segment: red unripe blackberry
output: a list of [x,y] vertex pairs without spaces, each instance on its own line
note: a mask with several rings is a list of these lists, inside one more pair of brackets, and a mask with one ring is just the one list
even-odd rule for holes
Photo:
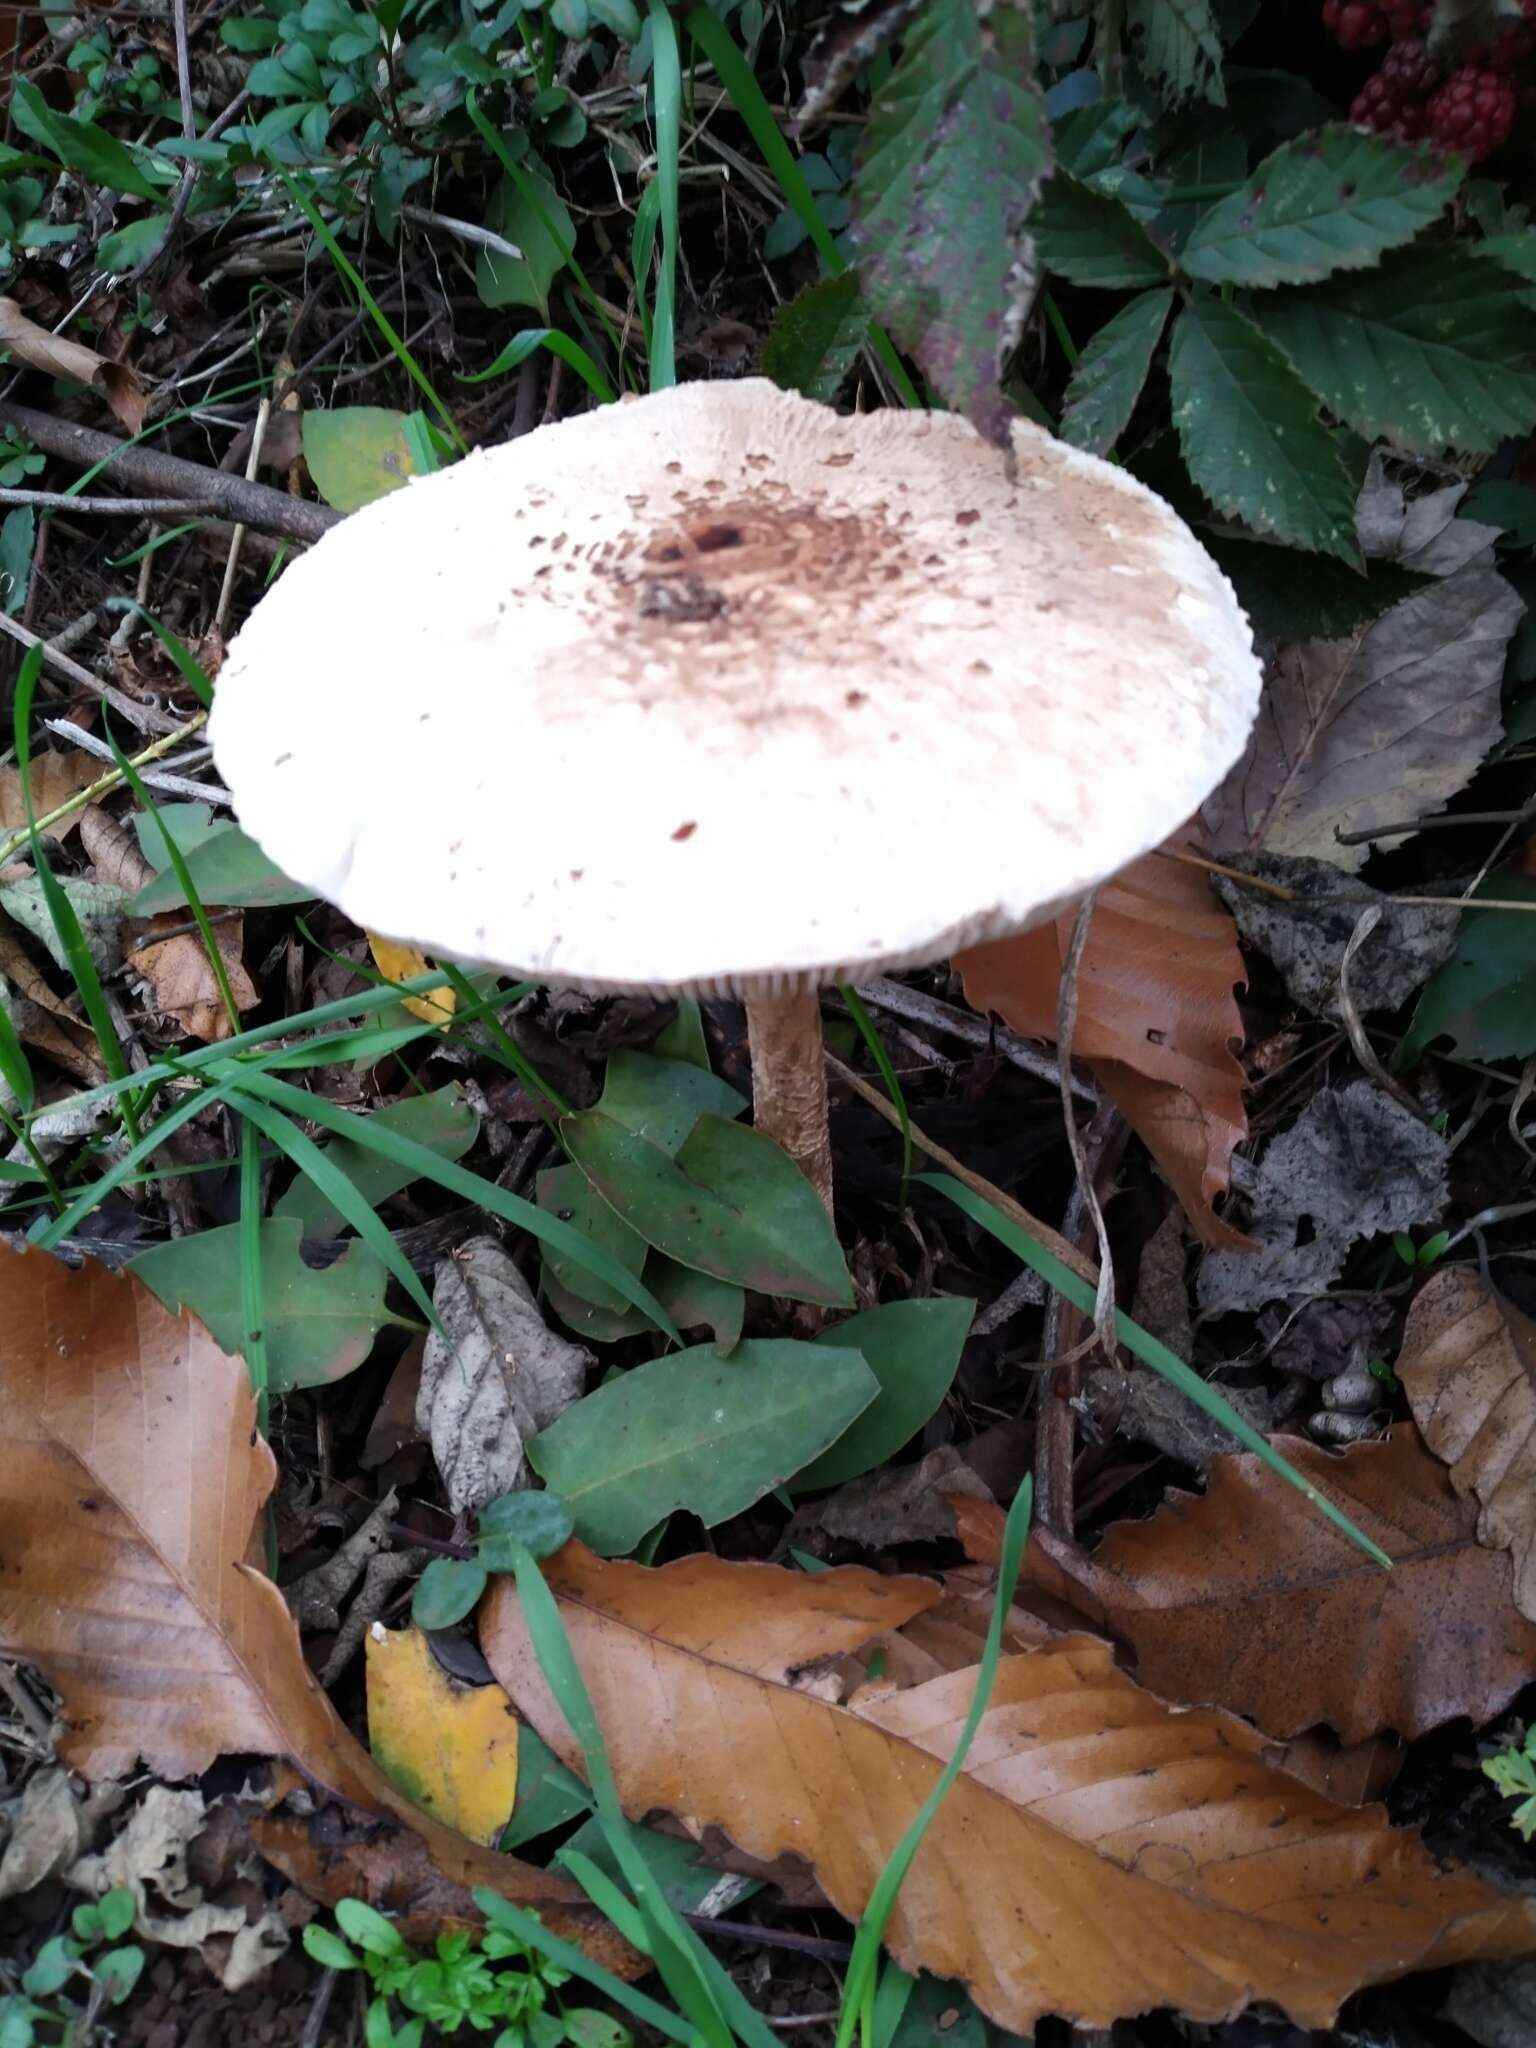
[[1324,0],[1322,15],[1324,25],[1342,49],[1353,50],[1373,47],[1387,38],[1387,20],[1380,7],[1371,0]]
[[1513,80],[1496,72],[1468,64],[1458,69],[1428,104],[1430,131],[1438,143],[1477,162],[1492,154],[1507,141],[1512,130],[1516,104],[1516,89]]
[[1444,71],[1423,40],[1415,37],[1396,41],[1384,56],[1378,75],[1385,83],[1392,98],[1402,104],[1418,103],[1428,99],[1444,82]]

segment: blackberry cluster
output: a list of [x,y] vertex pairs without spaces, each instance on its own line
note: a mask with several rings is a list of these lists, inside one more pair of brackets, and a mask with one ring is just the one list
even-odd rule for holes
[[1420,0],[1323,0],[1323,26],[1343,50],[1360,51],[1386,46],[1378,68],[1353,100],[1349,117],[1356,126],[1407,141],[1428,140],[1480,162],[1509,141],[1518,113],[1536,113],[1536,0],[1520,0],[1520,14],[1502,21],[1491,43],[1469,44],[1454,52],[1431,51],[1427,41],[1434,9]]

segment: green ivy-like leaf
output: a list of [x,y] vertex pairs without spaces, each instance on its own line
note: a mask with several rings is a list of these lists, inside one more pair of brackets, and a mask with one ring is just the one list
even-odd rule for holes
[[[248,835],[230,823],[217,825],[185,861],[200,900],[207,906],[271,908],[314,900],[316,892],[287,878]],[[145,917],[182,906],[187,900],[174,868],[168,866],[135,894],[128,907],[130,915]]]
[[[1398,1064],[1411,1065],[1436,1039],[1447,1038],[1461,1057],[1486,1060],[1524,1057],[1536,1050],[1536,909],[1528,913],[1477,908],[1475,898],[1460,920],[1454,952],[1425,985],[1401,1048]],[[1477,893],[1536,904],[1536,883],[1515,874],[1499,873],[1489,877]]]
[[1129,303],[1098,331],[1084,349],[1068,386],[1060,429],[1062,439],[1093,454],[1106,455],[1125,430],[1145,382],[1175,295],[1170,288],[1146,292]]
[[151,177],[141,157],[109,132],[92,123],[54,111],[29,79],[17,78],[11,98],[12,117],[18,131],[47,148],[67,168],[105,189],[158,203],[174,180],[168,166],[164,177]]
[[1292,545],[1357,561],[1353,481],[1334,441],[1318,417],[1316,403],[1276,344],[1234,307],[1211,297],[1187,305],[1174,326],[1169,360],[1173,419],[1189,475],[1217,510]]
[[1341,125],[1333,125],[1284,144],[1258,166],[1242,189],[1209,208],[1183,245],[1181,261],[1186,274],[1205,281],[1261,288],[1320,281],[1336,272],[1363,269],[1412,238],[1441,214],[1460,184],[1465,169],[1462,159],[1420,146],[1405,146]]
[[761,349],[761,371],[780,387],[829,404],[836,396],[869,335],[869,316],[854,272],[847,272],[815,282],[779,307]]
[[1169,275],[1169,261],[1137,219],[1118,200],[1059,171],[1048,182],[1030,222],[1037,254],[1045,268],[1080,285],[1113,289],[1164,284]]
[[1022,0],[998,0],[983,14],[972,0],[926,0],[907,32],[901,60],[871,105],[853,191],[853,234],[866,296],[875,315],[922,366],[944,398],[994,443],[1006,439],[1010,414],[997,383],[1030,301],[1034,272],[1025,224],[1050,158],[1043,105],[1034,77],[1033,10]]
[[1127,0],[1125,19],[1138,66],[1155,81],[1166,104],[1178,105],[1195,96],[1219,105],[1225,104],[1222,64],[1223,53],[1210,0]]
[[577,1536],[604,1555],[630,1551],[668,1512],[687,1508],[710,1527],[742,1511],[815,1459],[877,1397],[878,1382],[858,1351],[784,1340],[748,1340],[724,1360],[710,1345],[677,1352],[616,1376],[573,1405],[527,1444],[529,1463],[573,1511]]
[[[638,1277],[643,1269],[649,1249],[644,1239],[596,1192],[576,1166],[564,1165],[541,1172],[536,1179],[537,1206],[572,1226]],[[563,1300],[568,1296],[626,1321],[637,1317],[636,1328],[644,1328],[644,1321],[623,1296],[567,1255],[546,1248],[543,1257],[544,1286]]]
[[599,1110],[674,1156],[701,1114],[708,1112],[734,1120],[747,1109],[747,1098],[707,1068],[691,1061],[620,1049],[608,1058]]
[[493,195],[488,225],[522,253],[518,259],[481,249],[476,261],[476,282],[480,298],[488,307],[529,306],[547,319],[552,282],[569,261],[575,247],[576,231],[567,207],[539,160],[530,153],[514,175],[505,175]]
[[1462,245],[1448,243],[1402,252],[1359,277],[1342,277],[1266,305],[1265,328],[1328,409],[1368,439],[1386,438],[1415,453],[1438,454],[1448,448],[1486,450],[1536,424],[1536,328],[1525,283]]

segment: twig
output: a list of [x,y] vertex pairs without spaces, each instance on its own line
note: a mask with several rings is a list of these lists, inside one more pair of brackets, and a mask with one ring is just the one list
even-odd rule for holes
[[1349,985],[1349,970],[1360,947],[1381,922],[1383,907],[1378,902],[1367,905],[1361,913],[1341,958],[1339,972],[1339,1010],[1350,1045],[1360,1066],[1378,1086],[1427,1126],[1433,1123],[1435,1116],[1387,1071],[1368,1039],[1360,1013]]
[[[225,629],[246,532],[246,525],[237,523],[233,530],[214,620],[216,630],[222,635]],[[272,407],[271,394],[264,394],[260,400],[244,474],[247,482],[255,481]]]
[[1518,824],[1531,815],[1533,806],[1529,804],[1519,809],[1437,815],[1350,832],[1335,832],[1335,842],[1343,847],[1368,844],[1380,839],[1414,835],[1421,831],[1463,826]]
[[1099,891],[1093,889],[1084,897],[1075,917],[1070,943],[1061,971],[1057,1011],[1058,1060],[1062,1070],[1061,1094],[1065,1131],[1079,1187],[1099,1248],[1099,1269],[1094,1310],[1095,1330],[1107,1362],[1113,1363],[1116,1355],[1115,1290],[1112,1256],[1104,1217],[1093,1183],[1093,1172],[1076,1123],[1068,1080],[1077,1018],[1079,976]]
[[204,510],[206,504],[185,500],[142,498],[89,498],[61,493],[4,488],[0,492],[0,506],[27,507],[101,517],[160,518],[193,516]]
[[322,1968],[306,2017],[299,2048],[319,2048],[328,2008],[343,1973],[339,1969]]
[[438,229],[453,237],[514,261],[525,260],[521,249],[494,231],[476,224],[411,204],[402,204],[398,209],[401,216],[420,225]]
[[197,501],[232,521],[303,542],[315,542],[343,516],[327,506],[294,498],[285,492],[90,429],[48,413],[8,402],[0,404],[0,426],[16,428],[46,453],[86,468],[110,464],[113,478],[143,490]]
[[[119,769],[115,767],[34,822],[39,831],[86,808],[93,802],[116,787],[125,779]],[[207,711],[199,711],[188,723],[175,729],[130,760],[135,768],[160,757],[206,722]],[[0,867],[30,843],[30,830],[23,830],[0,842]]]
[[[923,1025],[981,1049],[996,1051],[1014,1065],[1053,1086],[1060,1086],[1060,1068],[1054,1059],[1004,1026],[886,978],[876,977],[857,983],[855,991],[869,1006]],[[1097,1105],[1098,1092],[1075,1076],[1071,1084],[1076,1095]]]
[[166,714],[143,704],[95,675],[0,610],[0,629],[26,648],[41,647],[44,666],[109,704],[140,730],[179,735],[183,729]]
[[[166,794],[225,806],[233,804],[232,794],[221,786],[192,779],[190,772],[182,773],[151,769],[141,777],[149,788]],[[71,745],[97,759],[112,762],[114,758],[110,745],[98,735],[86,731],[68,718],[44,720],[45,728]],[[175,768],[189,770],[201,759],[207,759],[207,750],[195,750],[184,762],[174,764]],[[174,735],[167,739],[174,745]]]
[[[170,248],[185,218],[201,169],[196,160],[189,160],[184,166],[172,204],[164,233],[152,251],[129,273],[124,282],[130,285],[136,284],[155,267]],[[184,132],[190,140],[196,128],[186,126],[192,115],[185,0],[175,0],[175,24],[178,72],[181,85]],[[250,99],[249,89],[242,88],[205,132],[204,141],[212,141],[243,112]]]
[[1190,865],[1242,884],[1285,901],[1297,901],[1299,896],[1295,890],[1265,878],[1258,877],[1185,849],[1180,849],[1165,845],[1154,850],[1161,856]]
[[[1097,1287],[1098,1268],[1054,1228],[981,1175],[966,1167],[954,1154],[924,1134],[917,1124],[909,1123],[912,1145],[994,1206],[1056,1256],[1091,1287]],[[841,1084],[847,1086],[897,1130],[902,1123],[891,1101],[840,1062],[832,1053],[825,1054],[827,1069]]]
[[701,1933],[717,1935],[758,1945],[782,1949],[835,1962],[846,1962],[852,1956],[852,1948],[848,1944],[787,1930],[766,1928],[753,1924],[685,1913],[681,1917]]

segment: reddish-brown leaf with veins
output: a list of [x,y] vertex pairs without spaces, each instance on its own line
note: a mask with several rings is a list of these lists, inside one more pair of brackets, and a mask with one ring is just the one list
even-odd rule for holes
[[1482,1544],[1510,1554],[1514,1572],[1514,1599],[1522,1614],[1536,1621],[1536,1325],[1468,1268],[1448,1268],[1433,1277],[1418,1296],[1409,1315],[1397,1369],[1419,1427],[1434,1453],[1447,1464],[1455,1492],[1478,1505],[1477,1537]]
[[0,1652],[38,1664],[62,1695],[66,1721],[59,1755],[86,1779],[124,1776],[139,1760],[168,1780],[201,1774],[223,1752],[285,1756],[335,1796],[410,1828],[452,1885],[486,1884],[540,1908],[550,1925],[622,1969],[637,1961],[566,1878],[484,1850],[427,1818],[393,1789],[336,1714],[304,1662],[296,1626],[277,1588],[259,1568],[261,1511],[276,1477],[273,1457],[257,1433],[247,1375],[190,1316],[173,1316],[135,1279],[0,1246],[0,1388],[6,1423],[0,1439]]
[[[1339,1809],[1266,1763],[1263,1738],[1222,1712],[1173,1710],[1116,1670],[1108,1645],[1078,1636],[1005,1657],[969,1763],[936,1815],[895,1906],[886,1941],[901,1966],[963,1980],[989,2017],[1020,2033],[1049,2011],[1095,2026],[1163,2004],[1214,2021],[1259,1998],[1279,2002],[1301,2025],[1327,2026],[1342,1999],[1362,1983],[1471,1956],[1515,1954],[1536,1946],[1536,1900],[1503,1899],[1470,1873],[1438,1869],[1413,1833],[1391,1829],[1379,1809]],[[622,1801],[632,1816],[660,1810],[719,1827],[753,1856],[801,1855],[839,1911],[854,1920],[956,1740],[974,1689],[974,1668],[938,1675],[903,1692],[870,1687],[842,1705],[792,1682],[806,1661],[839,1655],[907,1610],[926,1614],[934,1589],[848,1570],[809,1575],[697,1556],[658,1570],[597,1557],[573,1542],[544,1566],[600,1721]],[[482,1646],[515,1705],[569,1764],[580,1761],[534,1655],[515,1586],[500,1578],[482,1612]]]
[[[1139,860],[1102,887],[1081,962],[1073,1047],[1151,1151],[1204,1243],[1243,1247],[1249,1240],[1213,1213],[1212,1198],[1228,1189],[1231,1154],[1247,1133],[1242,1070],[1232,1048],[1244,1035],[1233,989],[1246,978],[1233,917],[1215,900],[1203,871],[1182,861],[1154,853]],[[953,958],[972,1008],[995,1012],[1021,1035],[1055,1041],[1061,975],[1075,920],[1075,909],[1031,932],[964,951]]]
[[1219,1706],[1246,1715],[1277,1739],[1326,1723],[1350,1744],[1389,1729],[1410,1738],[1461,1716],[1483,1723],[1498,1714],[1536,1669],[1536,1628],[1514,1608],[1509,1560],[1477,1544],[1475,1507],[1458,1496],[1414,1429],[1406,1425],[1387,1442],[1361,1443],[1338,1457],[1300,1439],[1284,1443],[1286,1456],[1393,1558],[1387,1573],[1306,1505],[1280,1476],[1249,1453],[1215,1458],[1204,1496],[1177,1494],[1147,1521],[1114,1524],[1091,1556],[1038,1531],[1026,1568],[1029,1589],[1075,1603],[1091,1622],[1133,1647],[1136,1679],[1166,1699]]

